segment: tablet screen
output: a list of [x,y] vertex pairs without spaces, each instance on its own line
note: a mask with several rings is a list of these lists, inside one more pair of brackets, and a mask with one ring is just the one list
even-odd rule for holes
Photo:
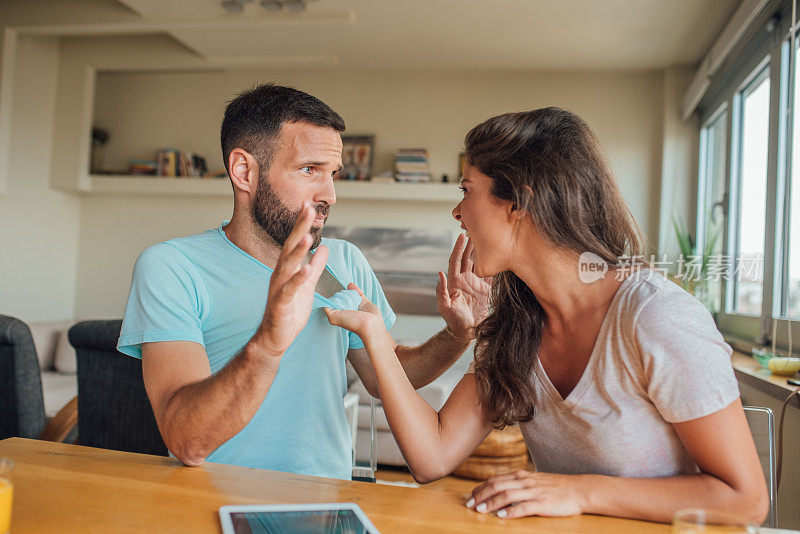
[[369,534],[370,532],[353,510],[344,509],[340,510],[294,511],[244,512],[231,512],[230,515],[236,534],[272,534],[276,533],[299,534]]

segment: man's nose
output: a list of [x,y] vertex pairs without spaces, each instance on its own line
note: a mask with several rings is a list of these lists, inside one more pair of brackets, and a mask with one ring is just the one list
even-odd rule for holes
[[331,206],[336,203],[336,197],[333,178],[331,177],[330,179],[326,180],[321,191],[317,194],[314,200],[318,203],[324,202]]

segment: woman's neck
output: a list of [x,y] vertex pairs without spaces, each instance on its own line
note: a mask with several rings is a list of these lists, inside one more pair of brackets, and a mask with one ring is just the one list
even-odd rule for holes
[[592,282],[584,282],[579,275],[580,261],[577,253],[556,249],[549,245],[544,245],[542,239],[535,239],[531,246],[518,249],[528,251],[516,260],[512,270],[532,291],[545,312],[548,324],[552,327],[567,328],[577,322],[582,323],[587,319],[596,315],[604,316],[622,281],[617,279],[614,269],[607,270],[602,278]]

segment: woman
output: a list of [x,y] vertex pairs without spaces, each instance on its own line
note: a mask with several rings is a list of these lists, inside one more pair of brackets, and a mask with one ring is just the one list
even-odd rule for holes
[[731,353],[704,307],[676,285],[648,269],[631,265],[630,258],[642,254],[640,235],[590,129],[578,116],[555,107],[494,117],[474,128],[466,137],[466,164],[462,184],[463,198],[452,213],[470,237],[460,270],[472,273],[472,291],[447,289],[447,279],[440,273],[439,304],[444,312],[455,306],[480,307],[481,278],[492,277],[490,314],[476,326],[475,361],[438,414],[413,390],[395,356],[377,309],[365,299],[358,311],[327,311],[330,322],[356,332],[365,342],[373,364],[387,419],[412,473],[420,483],[449,475],[494,429],[518,422],[538,471],[497,476],[476,488],[465,505],[477,511],[510,518],[532,515],[561,516],[589,513],[668,522],[676,510],[687,508],[723,509],[760,523],[768,511],[766,485],[744,414],[730,360]]

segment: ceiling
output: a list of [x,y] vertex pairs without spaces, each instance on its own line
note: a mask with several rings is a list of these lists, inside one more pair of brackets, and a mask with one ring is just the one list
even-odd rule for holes
[[167,33],[199,55],[211,59],[254,61],[262,58],[324,64],[355,69],[564,70],[654,70],[672,65],[697,65],[738,5],[738,0],[318,0],[310,4],[306,12],[300,14],[270,13],[261,8],[257,0],[249,3],[242,14],[230,15],[223,10],[219,0],[116,0],[147,20],[175,21]]

